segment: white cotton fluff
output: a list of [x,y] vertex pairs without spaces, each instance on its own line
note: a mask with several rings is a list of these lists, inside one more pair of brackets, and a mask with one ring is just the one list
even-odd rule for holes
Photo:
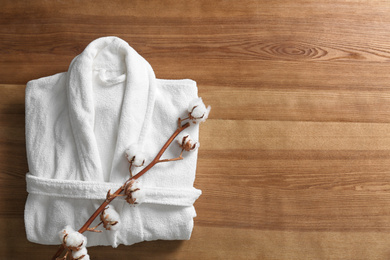
[[[193,151],[199,148],[200,146],[200,144],[197,140],[195,143],[195,148],[190,151]],[[190,144],[193,145],[193,143]]]
[[208,118],[211,107],[209,106],[206,108],[205,104],[203,103],[202,98],[199,97],[192,100],[189,105],[188,110],[193,118],[191,121],[192,122],[198,123],[206,121],[207,117]]
[[77,247],[81,245],[81,247],[85,247],[87,243],[87,238],[80,233],[76,231],[71,227],[69,226],[67,226],[59,233],[60,237],[62,243],[63,241],[63,239],[66,234],[67,234],[66,241],[66,246],[69,247]]
[[114,231],[119,229],[120,227],[120,216],[119,214],[111,204],[107,209],[104,210],[104,214],[103,216],[107,221],[112,222],[118,221],[118,223],[114,225],[109,225],[107,226],[111,228],[109,229]]
[[[90,259],[87,251],[86,247],[82,247],[80,250],[76,251],[72,251],[72,257],[75,259],[80,259],[81,257],[81,260],[86,260]],[[84,257],[81,256],[85,255],[84,256]]]
[[146,195],[144,191],[144,190],[139,189],[139,190],[134,191],[132,194],[132,198],[135,199],[135,203],[140,204],[144,202],[146,197]]
[[177,142],[180,144],[178,145],[182,145],[183,144],[183,140],[186,136],[187,137],[186,140],[186,142],[189,138],[190,140],[190,136],[189,134],[185,132],[180,132],[182,133],[179,133],[177,137],[176,136]]
[[76,231],[69,234],[68,235],[66,239],[66,245],[69,247],[77,247],[81,245],[81,247],[85,247],[87,242],[87,240],[85,236],[84,236],[80,233]]
[[[191,151],[196,150],[200,146],[199,142],[193,140],[189,134],[184,132],[181,132],[177,137],[177,141],[181,147],[187,151]],[[195,143],[195,148],[193,149],[185,149],[185,147],[190,147],[192,148]],[[183,142],[184,139],[184,144]]]
[[142,186],[141,185],[139,182],[140,181],[134,181],[132,185],[131,186],[131,190],[134,191],[138,189],[141,189]]
[[71,226],[67,225],[66,227],[59,232],[59,237],[62,244],[63,242],[64,236],[67,234],[75,232],[74,230]]
[[136,166],[142,166],[144,162],[146,159],[146,157],[141,148],[138,144],[133,144],[125,151],[126,155],[126,156],[129,162],[133,161],[133,165]]

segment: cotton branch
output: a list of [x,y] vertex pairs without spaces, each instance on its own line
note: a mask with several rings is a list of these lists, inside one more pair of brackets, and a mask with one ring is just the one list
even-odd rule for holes
[[[95,229],[102,224],[107,230],[114,229],[118,229],[120,222],[115,219],[120,217],[114,210],[115,209],[107,207],[113,199],[119,196],[126,196],[126,201],[131,204],[136,203],[136,199],[131,194],[139,189],[135,181],[158,163],[182,160],[183,151],[192,151],[199,147],[199,143],[192,140],[189,134],[182,134],[181,132],[190,126],[190,122],[193,124],[204,122],[208,117],[211,108],[210,106],[206,107],[201,98],[196,98],[190,102],[188,109],[188,117],[183,119],[179,118],[178,121],[178,127],[176,130],[166,142],[156,156],[145,168],[140,171],[137,175],[133,176],[131,169],[134,166],[140,167],[144,165],[145,161],[145,157],[137,144],[132,145],[126,151],[126,157],[130,164],[129,168],[130,178],[117,190],[112,195],[109,189],[107,193],[106,199],[78,231],[71,233],[84,237],[80,235],[86,231],[97,232],[102,232]],[[69,234],[65,234],[63,242],[56,253],[52,258],[52,260],[66,259],[69,253],[72,252],[72,259],[82,259],[86,256],[89,259],[86,249],[86,243],[77,247],[75,252],[73,246],[69,247],[66,243],[66,236]],[[173,141],[181,133],[178,139],[179,145],[182,149],[180,154],[178,157],[169,159],[160,159],[163,154]],[[90,228],[90,226],[95,219],[100,215],[101,222],[94,227]],[[59,258],[64,249],[68,249],[66,253],[63,257]],[[181,124],[186,120],[190,120],[183,125]]]
[[[117,190],[113,194],[109,194],[112,196],[107,196],[107,198],[78,231],[81,234],[87,231],[95,228],[89,228],[93,221],[104,211],[111,201],[115,199],[118,196],[124,191],[126,186],[130,181],[135,180],[139,178],[154,166],[158,163],[164,161],[168,160],[160,160],[161,157],[166,150],[176,137],[179,134],[185,129],[189,127],[190,123],[187,122],[183,125],[179,125],[175,132],[171,136],[163,146],[151,163],[150,163],[136,175],[131,177]],[[52,258],[52,260],[55,260],[61,255],[65,248],[64,244],[61,245],[56,253]],[[169,159],[167,159],[173,161],[175,160]],[[181,152],[180,158],[182,154]]]

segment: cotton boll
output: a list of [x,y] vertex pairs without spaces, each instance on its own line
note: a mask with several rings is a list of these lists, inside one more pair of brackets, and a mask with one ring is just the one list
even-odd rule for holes
[[134,181],[131,186],[131,190],[134,191],[141,189],[142,186],[138,181]]
[[190,102],[188,109],[188,111],[190,114],[190,122],[194,123],[198,123],[206,121],[207,118],[211,109],[210,105],[206,108],[205,104],[203,103],[202,98],[196,98]]
[[200,143],[199,142],[195,142],[195,147],[191,150],[193,151],[199,148],[200,147]]
[[114,225],[110,225],[110,229],[109,230],[115,231],[119,230],[121,225],[120,226],[120,222],[118,222]]
[[195,107],[194,108],[191,113],[192,116],[196,118],[202,118],[206,111],[206,108],[204,104],[202,103]]
[[120,217],[118,213],[111,204],[109,207],[105,209],[104,214],[107,220],[108,219],[110,221],[119,221]]
[[75,232],[73,228],[71,226],[67,225],[64,229],[59,232],[59,236],[61,241],[62,244],[63,242],[64,236],[70,233],[71,233]]
[[189,134],[184,132],[181,132],[177,137],[177,141],[181,147],[181,144],[182,146],[183,140],[184,138],[189,136]]
[[138,205],[138,201],[135,201],[134,197],[133,196],[134,192],[135,192],[142,189],[140,183],[134,180],[130,180],[125,186],[125,190],[124,192],[126,196],[125,200],[130,204],[134,204],[137,203]]
[[190,124],[196,124],[201,123],[206,121],[209,115],[209,113],[211,109],[211,108],[212,107],[208,106],[203,114],[203,116],[201,117],[192,117],[190,121],[189,120]]
[[127,160],[133,164],[135,166],[141,166],[143,165],[145,161],[145,157],[146,157],[141,148],[138,144],[133,144],[125,151],[127,159]]
[[118,230],[120,227],[120,217],[118,213],[111,204],[110,206],[103,211],[103,219],[105,219],[101,221],[103,221],[105,225],[103,226],[107,229],[112,230]]
[[181,148],[186,151],[191,151],[195,150],[199,147],[199,143],[193,140],[189,134],[185,133],[182,133],[178,135],[178,142]]
[[144,164],[145,160],[145,156],[143,152],[139,152],[135,157],[133,161],[134,166],[142,166]]
[[140,204],[144,202],[146,197],[146,195],[144,191],[140,189],[138,190],[137,190],[132,193],[132,197],[138,205],[139,204]]
[[188,108],[188,112],[192,112],[194,107],[198,106],[203,104],[204,105],[202,100],[203,99],[199,97],[197,98],[196,98],[190,101]]
[[61,243],[65,243],[65,246],[74,251],[86,246],[87,242],[87,238],[80,233],[76,231],[71,227],[70,226],[66,226],[63,230],[59,232]]
[[136,156],[140,149],[139,150],[139,145],[137,144],[133,144],[131,145],[130,145],[128,149],[125,151],[127,159],[130,161]]
[[80,233],[76,231],[72,232],[67,234],[69,235],[66,238],[66,246],[69,247],[75,248],[80,247],[85,247],[87,243],[87,240],[85,236],[84,236]]
[[86,247],[82,247],[80,250],[76,251],[72,251],[72,256],[75,260],[80,259],[84,260],[89,259],[89,255],[88,255]]

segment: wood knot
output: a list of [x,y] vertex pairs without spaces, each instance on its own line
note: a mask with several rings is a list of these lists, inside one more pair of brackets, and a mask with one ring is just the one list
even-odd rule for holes
[[313,59],[317,59],[327,55],[327,51],[318,47],[314,46],[310,46],[302,43],[290,42],[285,42],[281,43],[274,43],[266,45],[262,48],[264,52],[273,56],[278,56],[284,59],[292,60]]

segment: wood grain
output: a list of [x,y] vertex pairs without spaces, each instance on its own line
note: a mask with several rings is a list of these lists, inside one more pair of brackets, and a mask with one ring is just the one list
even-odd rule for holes
[[203,194],[196,203],[197,215],[192,238],[188,241],[163,241],[145,242],[131,246],[89,248],[94,259],[388,259],[390,255],[390,41],[390,3],[384,0],[318,1],[303,0],[267,1],[122,1],[20,1],[2,0],[0,14],[0,259],[48,259],[57,247],[33,244],[26,240],[23,219],[26,196],[24,175],[28,170],[25,147],[24,126],[24,92],[26,81],[68,70],[70,61],[83,50],[90,41],[102,36],[115,35],[124,39],[150,62],[159,78],[190,78],[198,81],[199,95],[213,107],[209,120],[201,126],[196,187],[202,189]]

